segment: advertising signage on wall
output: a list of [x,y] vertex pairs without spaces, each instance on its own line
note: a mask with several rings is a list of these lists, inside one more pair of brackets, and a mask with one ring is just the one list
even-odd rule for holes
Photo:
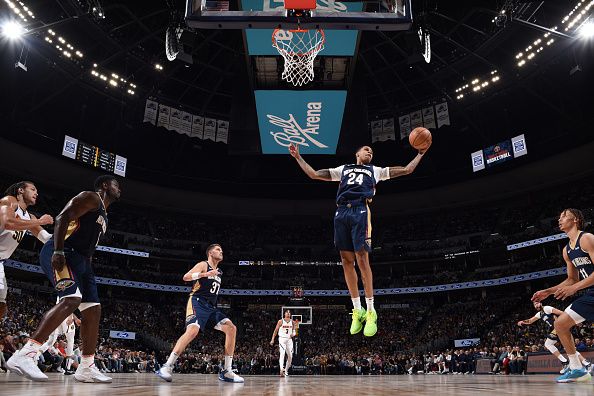
[[291,143],[298,145],[302,154],[335,154],[341,127],[347,91],[322,91],[256,90],[255,95],[262,150],[262,154],[286,154]]
[[488,168],[510,160],[527,154],[527,147],[524,134],[523,134],[512,138],[513,139],[508,139],[481,150],[471,153],[471,157],[473,172]]

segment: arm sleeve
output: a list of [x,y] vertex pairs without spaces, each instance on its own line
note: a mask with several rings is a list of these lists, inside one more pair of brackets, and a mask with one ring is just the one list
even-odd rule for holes
[[333,181],[340,181],[342,176],[342,173],[344,166],[345,165],[334,168],[331,168],[329,169],[332,182]]
[[389,167],[386,167],[382,168],[374,166],[374,175],[376,182],[382,181],[390,179],[390,176]]
[[539,312],[535,314],[534,317],[538,319],[541,319],[541,312]]
[[553,310],[553,307],[549,306],[544,306],[543,309],[544,312],[548,315],[552,314]]

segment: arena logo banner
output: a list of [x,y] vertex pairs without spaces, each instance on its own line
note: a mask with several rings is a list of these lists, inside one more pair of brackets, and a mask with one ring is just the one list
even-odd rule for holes
[[135,340],[136,338],[136,333],[134,332],[120,331],[116,331],[110,330],[110,334],[109,336],[110,338],[121,339],[128,339]]
[[287,154],[289,145],[294,144],[298,145],[302,154],[335,154],[346,100],[346,91],[296,91],[280,90],[270,91],[260,90],[255,92],[256,103],[261,140],[262,154]]
[[[324,48],[319,55],[324,56],[353,56],[355,50],[358,32],[357,30],[324,30],[326,39]],[[271,44],[273,29],[245,29],[248,51],[249,55],[253,56],[257,55],[262,56],[277,56],[278,52]],[[331,11],[336,12],[354,12],[363,10],[363,2],[343,2],[328,0],[317,0],[317,10]],[[242,10],[267,11],[280,10],[284,9],[284,2],[281,0],[241,0]],[[280,30],[276,40],[287,40],[292,37],[292,33],[288,31]]]
[[462,347],[469,347],[476,346],[480,344],[480,338],[472,338],[468,339],[458,339],[454,340],[454,346],[458,348]]

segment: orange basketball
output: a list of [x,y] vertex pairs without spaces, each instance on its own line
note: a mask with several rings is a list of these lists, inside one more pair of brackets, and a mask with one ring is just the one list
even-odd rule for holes
[[418,127],[413,129],[409,136],[409,141],[412,147],[417,150],[423,150],[429,147],[432,141],[432,137],[431,132],[427,129],[422,127]]

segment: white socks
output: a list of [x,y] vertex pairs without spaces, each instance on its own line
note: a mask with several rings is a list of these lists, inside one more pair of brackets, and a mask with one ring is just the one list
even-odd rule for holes
[[94,355],[84,356],[83,354],[81,362],[81,366],[84,368],[88,368],[92,366],[94,363]]
[[176,364],[175,363],[179,356],[174,352],[172,352],[169,357],[166,363],[164,364],[170,367],[172,367]]
[[365,301],[366,299],[366,305],[367,311],[374,311],[374,297],[367,298],[366,296]]
[[354,309],[360,310],[362,308],[361,305],[361,301],[360,297],[356,297],[358,298],[352,298],[352,301]]
[[225,356],[224,359],[224,370],[231,372],[232,370],[232,362],[233,356]]
[[568,355],[569,360],[570,364],[570,368],[573,370],[578,370],[583,368],[582,363],[580,362],[578,353],[576,353],[572,355]]
[[558,357],[559,360],[563,363],[567,363],[567,359],[562,355],[560,354]]
[[30,339],[23,347],[20,351],[21,355],[25,355],[34,358],[37,356],[38,352],[40,352],[42,345],[36,341]]

